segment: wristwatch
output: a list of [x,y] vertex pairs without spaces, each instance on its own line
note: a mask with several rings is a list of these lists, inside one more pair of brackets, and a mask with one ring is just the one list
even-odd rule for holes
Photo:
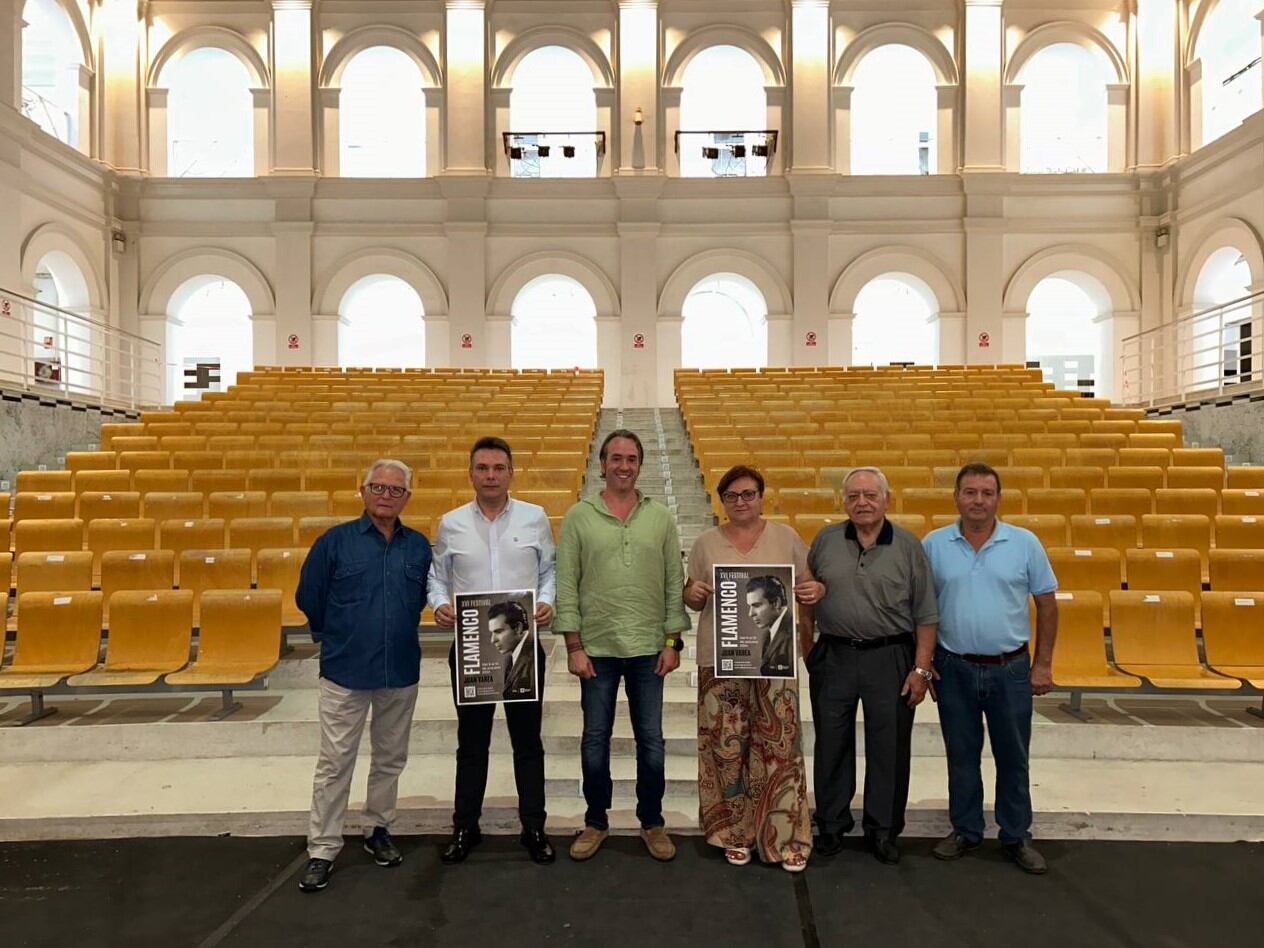
[[933,672],[930,670],[915,666],[913,670],[916,674],[928,683],[932,681],[933,677]]
[[669,647],[674,649],[679,652],[683,649],[684,643],[683,638],[679,637],[667,637],[665,641],[665,647]]

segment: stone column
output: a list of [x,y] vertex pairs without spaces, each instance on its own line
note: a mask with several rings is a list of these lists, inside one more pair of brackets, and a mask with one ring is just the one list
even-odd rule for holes
[[480,364],[498,368],[511,366],[511,327],[512,317],[507,314],[487,314],[484,319],[484,331],[486,339],[486,360]]
[[[276,221],[272,226],[275,243],[275,267],[274,284],[276,303],[273,344],[275,364],[290,365],[313,365],[313,338],[314,328],[311,313],[312,259],[312,238],[315,226],[310,220]],[[298,336],[298,349],[290,349],[288,340],[291,335]],[[258,346],[259,329],[257,325],[256,342]],[[256,349],[256,362],[261,362]]]
[[616,405],[623,404],[618,401],[622,383],[622,357],[625,343],[621,317],[616,315],[596,316],[597,348],[597,364],[604,370],[604,379],[603,404]]
[[809,359],[814,359],[815,350],[808,348],[806,356],[796,358],[803,350],[803,340],[794,335],[795,314],[790,313],[769,313],[767,317],[767,366],[784,366],[792,364],[803,364]]
[[510,108],[512,92],[512,87],[498,87],[490,90],[489,94],[493,125],[493,137],[491,143],[492,158],[490,166],[495,177],[510,177],[512,172],[510,161],[504,146],[504,133],[511,131],[511,112]]
[[1183,110],[1179,102],[1177,31],[1177,5],[1163,0],[1135,0],[1134,30],[1129,31],[1134,44],[1133,77],[1134,126],[1136,130],[1136,147],[1135,164],[1138,170],[1158,169],[1180,154],[1179,116]]
[[[311,319],[311,337],[310,348],[312,364],[330,366],[339,365],[339,329],[342,319],[337,313],[332,314],[312,314]],[[429,346],[429,338],[425,341]]]
[[486,67],[486,16],[484,0],[447,0],[445,37],[447,98],[445,175],[487,175],[487,153],[485,141],[486,103],[484,91]]
[[318,90],[320,109],[320,152],[321,158],[319,173],[326,177],[337,177],[340,173],[340,87],[323,87]]
[[[141,110],[144,102],[141,67],[142,40],[147,3],[138,3],[134,0],[102,0],[96,19],[100,33],[99,87],[102,96],[100,148],[97,154],[120,173],[142,174],[145,156],[142,150]],[[90,136],[90,130],[82,127],[81,136]],[[166,147],[165,128],[161,146]],[[82,147],[84,153],[91,153],[87,147]]]
[[[659,170],[658,47],[658,5],[656,0],[619,0],[619,47],[617,141],[608,143],[611,150],[609,160],[612,166],[617,164],[619,174],[638,173],[656,174]],[[641,111],[642,121],[639,127],[635,121],[637,108]]]
[[252,97],[254,174],[259,177],[267,176],[272,171],[271,137],[269,133],[269,119],[272,91],[266,88],[253,88],[249,90]]
[[854,86],[838,85],[833,87],[832,94],[835,124],[834,167],[839,174],[847,175],[851,173],[850,104]]
[[937,340],[937,364],[961,364],[966,362],[966,314],[962,312],[939,312],[933,319]]
[[1002,79],[1004,44],[1002,24],[1002,0],[965,0],[965,63],[964,170],[969,171],[1004,171],[1004,157],[1002,135]]
[[275,105],[275,140],[272,173],[284,175],[312,175],[315,171],[313,95],[313,67],[312,0],[272,0],[272,43],[273,61],[272,76]]
[[[671,406],[674,399],[671,384],[671,370],[680,365],[680,319],[675,320],[675,341],[662,338],[658,317],[658,258],[657,247],[660,225],[656,219],[656,200],[663,183],[661,177],[641,178],[615,178],[620,201],[620,278],[621,320],[612,330],[617,336],[617,360],[612,364],[601,363],[606,372],[607,404],[626,408]],[[663,388],[663,359],[667,359],[666,367],[667,389]],[[669,345],[670,354],[662,353],[663,344]]]
[[151,87],[146,89],[148,141],[148,171],[151,176],[164,177],[168,175],[168,106],[169,90],[164,87]]
[[828,122],[824,120],[831,106],[830,97],[830,23],[829,4],[823,0],[793,0],[791,14],[791,82],[793,90],[792,115],[791,171],[798,173],[830,174],[833,170],[830,153],[831,145]]
[[1004,148],[1005,160],[1005,169],[1010,172],[1020,172],[1022,156],[1021,145],[1021,97],[1024,86],[1020,84],[1006,84],[1003,89],[1005,132]]
[[985,348],[980,345],[977,333],[973,341],[975,350],[986,354],[989,350],[994,353],[991,357],[980,356],[967,361],[984,362],[1021,363],[1026,361],[1026,325],[1029,315],[1026,311],[1019,312],[1007,311],[1002,313],[1002,329],[1000,342],[993,336],[989,340],[989,346]]
[[[1099,363],[1096,369],[1095,395],[1119,401],[1125,401],[1136,396],[1135,391],[1126,391],[1122,360],[1124,353],[1123,340],[1140,331],[1140,313],[1136,311],[1114,311],[1102,314],[1095,319],[1099,332]],[[1128,389],[1136,389],[1135,384],[1130,384]]]
[[936,174],[955,174],[959,165],[955,118],[957,110],[959,87],[955,84],[936,85],[937,109],[937,161]]
[[679,314],[659,316],[656,321],[657,368],[658,386],[657,403],[658,407],[665,407],[675,404],[674,386],[674,369],[681,367],[682,353],[682,338],[683,316]]
[[256,365],[279,365],[278,358],[277,332],[278,322],[276,314],[253,314],[251,318],[252,326],[253,350],[253,360]]
[[[448,282],[450,333],[451,337],[447,365],[460,367],[481,367],[490,365],[492,356],[485,326],[486,284],[486,239],[487,225],[485,221],[456,221],[447,223],[445,230],[448,240]],[[434,351],[434,364],[440,364],[441,353]],[[433,348],[427,343],[427,353]],[[429,353],[426,361],[432,362]]]
[[855,313],[851,312],[834,312],[829,314],[828,343],[828,364],[834,366],[850,366],[853,361],[853,326]]
[[1113,173],[1122,173],[1128,169],[1128,104],[1131,88],[1129,83],[1111,83],[1106,85],[1107,103],[1107,171]]
[[[1013,360],[1020,361],[1025,347],[1025,332],[1019,330],[1014,340],[1015,327],[1005,325],[1002,314],[1002,304],[1005,272],[1004,243],[1006,229],[1002,184],[996,176],[989,174],[965,174],[963,180],[966,196],[966,215],[964,221],[966,241],[965,294],[969,304],[966,328],[965,363],[994,363]],[[980,333],[987,333],[986,340],[981,339]]]
[[[785,361],[775,360],[773,354],[771,324],[769,342],[769,365],[826,365],[827,349],[825,342],[829,331],[829,240],[832,226],[828,218],[828,197],[823,192],[812,197],[796,193],[796,219],[791,221],[793,256],[793,321],[785,327],[787,351]],[[811,184],[791,177],[792,194]],[[797,219],[802,212],[805,219]]]
[[[18,108],[21,93],[22,49],[21,35],[23,22],[21,16],[24,0],[0,0],[0,107]],[[8,282],[8,286],[17,285]]]

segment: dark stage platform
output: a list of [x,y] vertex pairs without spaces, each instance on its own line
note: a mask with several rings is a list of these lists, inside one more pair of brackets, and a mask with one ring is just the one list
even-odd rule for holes
[[730,867],[697,837],[681,838],[675,862],[655,864],[637,838],[612,838],[592,862],[576,864],[562,853],[554,866],[534,866],[514,838],[488,838],[462,866],[444,867],[438,861],[439,838],[399,838],[406,863],[392,870],[374,866],[355,840],[349,840],[326,891],[304,895],[296,885],[306,859],[301,839],[195,838],[0,844],[0,944],[7,946],[319,946],[376,945],[477,946],[594,945],[602,948],[700,946],[932,945],[938,948],[1079,948],[1201,946],[1255,943],[1264,927],[1264,904],[1252,880],[1264,879],[1264,844],[1041,842],[1052,868],[1046,877],[1027,877],[1003,858],[995,842],[955,863],[938,863],[930,855],[931,840],[906,840],[899,868],[881,866],[853,841],[838,857],[814,859],[806,873],[795,877],[771,866]]

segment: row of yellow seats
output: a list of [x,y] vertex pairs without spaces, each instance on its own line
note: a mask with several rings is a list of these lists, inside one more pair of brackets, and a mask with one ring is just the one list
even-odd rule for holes
[[[188,439],[212,437],[216,434],[278,435],[333,436],[339,447],[352,447],[378,439],[406,440],[434,447],[461,442],[475,432],[502,434],[508,424],[525,436],[569,437],[592,435],[593,419],[585,418],[540,424],[516,420],[476,421],[445,425],[436,424],[430,419],[418,420],[396,417],[366,421],[330,412],[323,418],[320,413],[312,413],[307,422],[249,421],[224,417],[195,423],[157,421],[113,426],[114,430],[103,431],[103,439],[113,444],[115,450],[150,450],[168,446],[190,449],[215,447],[218,442],[160,442],[156,441],[116,443],[118,439],[182,437]],[[211,425],[223,425],[225,430],[204,430]]]
[[[123,591],[184,589],[194,594],[195,621],[199,598],[205,590],[250,588],[256,582],[259,588],[279,590],[282,600],[282,622],[287,626],[303,625],[306,620],[295,604],[295,594],[307,549],[299,547],[271,547],[254,549],[216,545],[179,552],[170,550],[106,551],[95,570],[91,551],[78,551],[21,553],[10,578],[19,596],[13,602],[15,609],[13,626],[20,617],[21,594],[36,592],[79,592],[99,588],[103,596],[103,624],[108,628],[112,595]],[[7,568],[0,560],[0,581],[4,581]],[[3,585],[0,591],[8,592],[10,585]]]
[[506,437],[516,449],[526,452],[576,449],[586,446],[592,441],[592,428],[557,429],[553,432],[532,433],[523,429],[488,431],[484,429],[459,430],[438,434],[413,433],[409,434],[355,434],[356,426],[343,426],[348,430],[341,432],[336,431],[338,425],[303,425],[310,430],[263,433],[213,433],[209,431],[188,435],[173,434],[115,435],[100,442],[102,451],[124,454],[162,452],[226,452],[266,447],[273,450],[354,451],[381,454],[394,450],[419,451],[445,456],[445,452],[468,454],[470,446],[478,438],[490,435]]
[[[1112,590],[1106,595],[1093,590],[1069,590],[1057,592],[1058,638],[1053,661],[1053,679],[1060,688],[1099,690],[1136,689],[1145,681],[1158,688],[1229,691],[1242,689],[1244,683],[1257,690],[1264,689],[1264,592],[1206,592],[1201,597],[1201,625],[1206,664],[1200,659],[1194,625],[1199,608],[1190,592]],[[1114,664],[1107,660],[1103,616],[1108,614]]]
[[[849,445],[848,440],[833,446],[812,439],[798,440],[792,436],[785,440],[743,442],[733,439],[695,443],[694,452],[702,471],[755,462],[763,466],[812,468],[855,466],[902,467],[942,467],[974,462],[988,463],[995,467],[1033,467],[1051,470],[1063,467],[1153,467],[1163,469],[1189,467],[1226,468],[1223,451],[1219,448],[1098,448],[1056,444],[1038,447],[962,444],[946,438],[933,448],[889,449]],[[1249,466],[1229,465],[1244,468],[1239,477],[1250,478]]]
[[[241,687],[253,683],[273,669],[279,660],[281,597],[277,589],[210,591],[202,597],[199,635],[193,659],[193,597],[191,592],[170,590],[119,592],[111,598],[113,618],[103,661],[100,657],[104,598],[101,592],[29,593],[21,595],[21,620],[10,662],[0,670],[0,692],[31,694],[33,710],[37,707],[35,696],[51,688],[143,688],[163,682],[171,687],[197,689]],[[6,597],[0,593],[0,608]]]

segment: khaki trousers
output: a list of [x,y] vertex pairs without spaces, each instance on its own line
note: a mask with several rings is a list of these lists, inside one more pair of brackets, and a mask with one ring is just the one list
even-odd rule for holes
[[308,837],[308,857],[334,860],[343,846],[342,831],[357,753],[365,723],[372,708],[370,724],[371,760],[366,800],[363,813],[366,837],[377,826],[389,828],[395,819],[399,777],[407,761],[410,728],[419,686],[370,690],[355,690],[344,688],[322,677],[319,683],[320,752],[315,771]]

